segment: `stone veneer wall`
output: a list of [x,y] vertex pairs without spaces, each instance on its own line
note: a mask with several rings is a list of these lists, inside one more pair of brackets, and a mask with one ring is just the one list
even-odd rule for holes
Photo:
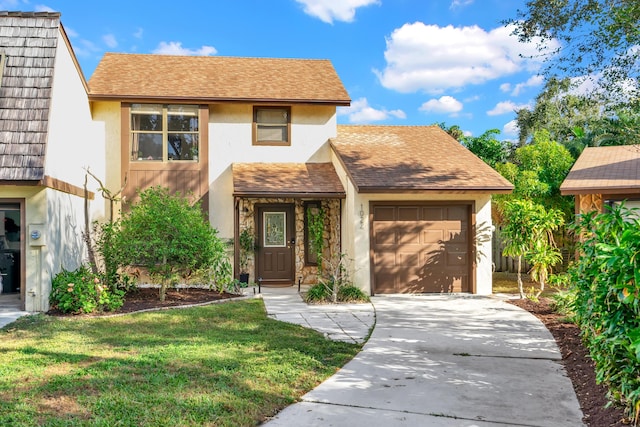
[[[295,284],[299,279],[304,284],[315,284],[318,280],[318,266],[305,266],[304,226],[305,222],[304,201],[299,199],[279,198],[257,198],[255,199],[241,199],[239,207],[239,224],[240,230],[250,227],[256,232],[255,213],[255,204],[294,204],[296,241],[294,257],[295,267]],[[330,259],[339,255],[341,246],[340,237],[340,199],[326,199],[321,201],[321,205],[325,212],[325,249],[323,255],[324,259]],[[250,275],[249,282],[255,282],[255,257],[250,258],[248,268]],[[322,267],[327,268],[326,261]]]

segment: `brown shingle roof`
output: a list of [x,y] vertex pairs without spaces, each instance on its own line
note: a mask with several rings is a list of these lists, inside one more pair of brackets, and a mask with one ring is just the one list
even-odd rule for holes
[[513,185],[437,126],[338,126],[338,136],[330,141],[332,146],[359,192],[447,192],[456,191],[465,192],[508,193],[512,191]]
[[0,84],[0,180],[23,180],[27,181],[43,179],[53,75],[60,23],[60,14],[44,12],[0,12],[0,51],[6,55],[6,62]]
[[625,146],[597,147],[586,147],[561,185],[560,189],[562,195],[585,194],[600,194],[633,193],[640,192],[640,145],[629,145]]
[[106,53],[89,81],[90,97],[125,99],[129,98],[216,101],[311,102],[338,105],[349,105],[350,98],[330,61],[325,60],[191,56],[183,56]]
[[263,197],[321,197],[344,198],[345,192],[332,163],[237,163],[232,166],[234,189],[234,195],[240,196]]

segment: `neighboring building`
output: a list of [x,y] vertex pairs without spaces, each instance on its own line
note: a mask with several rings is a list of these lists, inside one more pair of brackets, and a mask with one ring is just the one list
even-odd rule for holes
[[[99,176],[104,174],[104,132],[92,119],[87,94],[86,83],[61,23],[59,13],[0,12],[0,270],[3,292],[20,292],[23,308],[29,311],[47,311],[52,276],[62,269],[76,269],[82,261],[85,250],[82,235],[84,228],[84,168],[88,167]],[[90,203],[90,213],[95,217],[102,215],[104,203]],[[95,194],[89,193],[88,198],[93,199]]]
[[560,187],[561,195],[575,195],[575,210],[576,214],[594,211],[603,212],[606,205],[626,200],[625,206],[632,208],[640,208],[640,145],[625,145],[623,146],[588,147],[583,151]]
[[[331,63],[325,60],[106,54],[86,86],[57,14],[5,14],[3,28],[29,24],[25,31],[0,33],[2,46],[12,45],[11,34],[23,34],[28,43],[44,43],[36,34],[48,27],[47,49],[4,50],[11,68],[25,65],[27,56],[46,57],[41,71],[31,65],[23,70],[8,68],[12,78],[2,77],[0,123],[1,206],[19,211],[20,239],[17,244],[22,262],[20,286],[28,311],[45,310],[51,276],[61,268],[73,269],[82,259],[82,215],[84,167],[90,167],[112,192],[126,184],[124,208],[137,199],[137,190],[160,184],[200,202],[221,237],[237,240],[241,230],[250,229],[256,233],[258,249],[250,272],[251,280],[267,284],[315,283],[318,272],[318,261],[310,249],[308,215],[324,212],[326,250],[323,256],[325,269],[342,254],[353,261],[347,265],[356,285],[368,293],[417,292],[450,292],[491,293],[491,193],[509,193],[514,186],[436,126],[337,126],[336,108],[350,105],[350,98]],[[12,77],[19,71],[44,91],[36,96],[24,89],[15,92],[19,103],[5,102],[19,80]],[[40,245],[26,240],[27,224],[43,224],[46,236]],[[104,199],[92,204],[92,218],[103,216]],[[41,110],[38,117],[28,116],[36,103]],[[11,133],[12,128],[23,130],[18,136]],[[30,301],[32,288],[38,297]]]

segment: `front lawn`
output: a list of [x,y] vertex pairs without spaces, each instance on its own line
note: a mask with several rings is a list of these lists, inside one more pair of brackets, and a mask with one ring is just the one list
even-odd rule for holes
[[336,371],[356,354],[362,346],[326,340],[320,333],[267,318],[262,300],[248,300],[195,308],[179,309],[109,318],[57,318],[40,315],[26,317],[0,331],[0,425],[23,426],[97,426],[131,425],[142,426],[183,426],[188,425],[253,426],[288,405]]

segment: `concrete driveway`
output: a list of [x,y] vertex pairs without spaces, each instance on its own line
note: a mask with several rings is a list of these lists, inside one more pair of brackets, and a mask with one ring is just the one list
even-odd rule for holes
[[376,313],[376,325],[373,333],[361,352],[339,372],[303,397],[302,402],[290,406],[266,423],[269,427],[284,426],[479,426],[582,426],[582,414],[571,383],[559,362],[561,357],[553,338],[540,321],[527,312],[496,298],[454,295],[441,296],[381,296],[372,298]]

